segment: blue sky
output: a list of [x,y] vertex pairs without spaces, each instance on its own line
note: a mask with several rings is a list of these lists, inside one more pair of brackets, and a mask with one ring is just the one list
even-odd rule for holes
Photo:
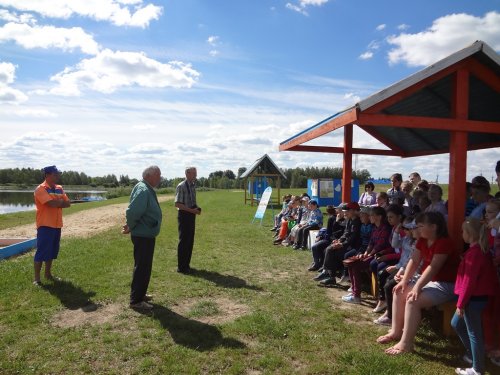
[[[249,167],[254,160],[267,152],[279,167],[341,166],[341,155],[288,152],[278,152],[279,142],[479,39],[500,53],[500,1],[421,0],[417,2],[336,0],[183,0],[161,1],[133,0],[0,0],[0,167],[40,167],[54,163],[61,169],[83,171],[90,175],[121,174],[138,177],[145,166],[157,163],[166,177],[182,176],[185,165],[196,165],[202,177],[213,171]],[[426,179],[447,181],[448,155],[406,159],[390,157],[358,156],[356,167],[368,169],[375,178],[418,170]],[[468,177],[483,173],[490,180],[500,149],[490,149],[468,153]],[[355,129],[354,146],[375,147],[380,146],[362,131]],[[342,145],[342,131],[322,139],[321,144]]]

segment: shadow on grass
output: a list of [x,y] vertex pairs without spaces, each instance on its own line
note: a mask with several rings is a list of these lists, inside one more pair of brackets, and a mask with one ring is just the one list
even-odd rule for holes
[[43,289],[47,290],[50,294],[58,298],[65,307],[71,310],[75,310],[89,305],[93,305],[93,302],[91,301],[91,297],[95,296],[95,292],[91,291],[85,291],[80,287],[73,284],[72,282],[63,280],[48,284],[43,284]]
[[205,351],[220,347],[238,349],[246,348],[245,344],[235,339],[223,337],[221,331],[216,327],[211,325],[187,318],[163,306],[157,304],[153,304],[154,308],[152,311],[136,311],[142,314],[149,316],[159,321],[161,325],[164,329],[168,330],[172,338],[176,344],[198,351]]
[[224,275],[217,272],[204,270],[192,269],[192,271],[189,275],[194,277],[198,277],[212,282],[220,286],[227,288],[243,288],[253,290],[262,291],[263,289],[257,286],[247,284],[245,280],[234,276],[228,275]]

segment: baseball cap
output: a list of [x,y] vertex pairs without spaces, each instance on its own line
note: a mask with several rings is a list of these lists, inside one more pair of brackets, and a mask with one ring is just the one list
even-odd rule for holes
[[403,228],[411,230],[409,229],[415,229],[417,226],[415,220],[412,220],[414,221],[408,223],[404,223],[402,224]]
[[336,207],[335,208],[337,209],[346,210],[347,203],[343,202],[341,203]]
[[355,210],[359,211],[360,209],[360,207],[358,203],[356,202],[350,202],[346,204],[346,206],[345,210]]
[[58,168],[54,165],[50,166],[48,166],[43,168],[42,171],[43,169],[44,174],[61,174],[61,171],[57,169]]

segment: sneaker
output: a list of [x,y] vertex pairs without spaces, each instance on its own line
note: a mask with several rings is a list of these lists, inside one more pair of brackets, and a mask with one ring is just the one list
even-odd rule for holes
[[138,303],[132,304],[130,304],[130,308],[140,310],[149,310],[153,309],[154,306],[153,305],[148,303],[148,302],[143,301]]
[[328,277],[328,278],[321,280],[319,284],[321,286],[333,286],[337,284],[336,281],[335,277]]
[[473,361],[469,354],[466,353],[462,358],[463,361],[470,365],[474,364],[473,363]]
[[314,264],[316,263],[312,263],[310,267],[309,266],[308,271],[318,271],[320,267],[321,266]]
[[347,302],[345,303],[360,304],[361,302],[361,298],[353,295],[342,296],[342,301]]
[[375,313],[380,313],[384,311],[387,307],[387,303],[384,301],[379,301],[377,305],[372,311]]
[[315,277],[312,279],[315,281],[320,281],[326,279],[330,277],[328,272],[324,271],[320,273]]
[[347,291],[347,292],[351,292],[352,294],[353,290],[351,286]]
[[38,280],[34,280],[36,281],[33,281],[33,285],[39,287],[43,286],[42,285],[42,282]]
[[350,282],[350,278],[349,275],[343,275],[340,280],[339,283],[346,283]]
[[455,371],[456,374],[463,375],[481,375],[481,373],[476,371],[474,368],[456,368]]
[[385,316],[382,316],[377,319],[373,320],[373,323],[378,324],[376,325],[391,326],[392,322],[392,321],[389,317]]

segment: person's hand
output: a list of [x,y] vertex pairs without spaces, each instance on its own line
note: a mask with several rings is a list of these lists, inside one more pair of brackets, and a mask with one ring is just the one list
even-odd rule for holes
[[121,233],[124,234],[128,234],[130,233],[130,229],[127,224],[126,224],[122,226],[122,230]]
[[396,269],[396,266],[389,266],[386,268],[386,272],[391,273]]
[[460,316],[458,317],[463,318],[464,314],[464,309],[461,309],[457,307],[456,312],[457,316]]
[[414,287],[413,290],[408,293],[406,300],[409,301],[415,301],[419,298],[420,292],[420,290],[419,289]]
[[202,208],[198,207],[194,210],[196,210],[196,213],[197,215],[201,215],[201,209]]
[[400,280],[393,289],[393,294],[402,293],[405,291],[405,286]]
[[402,275],[398,273],[394,276],[394,280],[399,283],[403,279],[403,275]]

